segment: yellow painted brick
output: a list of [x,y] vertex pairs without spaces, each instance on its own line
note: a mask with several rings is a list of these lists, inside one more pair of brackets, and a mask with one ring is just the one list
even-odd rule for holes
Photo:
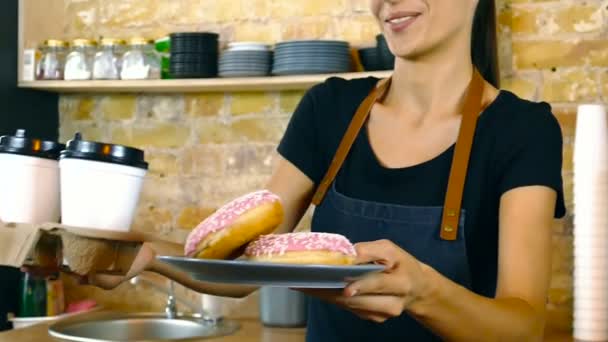
[[325,39],[330,37],[332,33],[331,28],[334,19],[327,16],[321,16],[317,17],[308,17],[300,19],[289,20],[285,21],[282,30],[282,40],[307,39]]
[[142,127],[134,127],[130,126],[126,127],[118,127],[112,130],[112,141],[121,144],[137,147],[158,147],[173,148],[183,146],[189,138],[190,134],[190,128],[186,126],[169,123],[155,123]]
[[240,1],[236,1],[212,1],[215,7],[216,13],[216,19],[221,22],[233,22],[237,20],[241,20],[244,16],[243,13],[247,12],[247,7],[244,7]]
[[304,1],[282,0],[272,0],[271,17],[276,18],[282,18],[327,15],[335,15],[342,14],[348,9],[347,0],[334,0],[330,1],[324,0],[308,0]]
[[212,208],[190,207],[185,207],[181,212],[177,220],[177,227],[181,229],[186,229],[190,230],[194,228],[206,218],[215,212],[217,209]]
[[552,266],[553,272],[567,272],[572,270],[573,266],[573,236],[562,236],[558,235],[553,237],[552,246]]
[[573,293],[572,289],[550,288],[548,294],[548,302],[555,305],[572,305],[573,299]]
[[508,19],[510,22],[509,28],[510,26],[512,33],[520,33],[527,34],[536,33],[538,29],[537,23],[537,19],[544,10],[540,8],[525,8],[515,7],[507,13],[504,13],[505,16],[510,15],[510,18],[500,17],[500,20]]
[[98,15],[97,1],[91,0],[86,0],[84,1],[67,1],[65,6],[66,12],[66,30],[67,38],[75,38],[80,36],[89,37],[93,37],[96,29],[96,19]]
[[590,100],[595,100],[598,96],[598,85],[594,74],[582,69],[576,69],[576,70],[564,72],[556,71],[558,72],[544,71],[544,81],[542,95],[542,99],[549,102],[574,102]]
[[98,22],[100,26],[117,29],[119,28],[140,27],[148,26],[164,15],[162,6],[163,0],[104,0],[98,2]]
[[224,93],[202,93],[204,94],[186,95],[185,98],[185,110],[189,115],[194,116],[214,116],[220,114],[224,105]]
[[563,145],[563,165],[562,170],[565,171],[573,171],[573,145],[572,143],[568,143]]
[[513,20],[513,13],[511,5],[503,8],[499,9],[497,19],[497,29],[499,33],[504,33],[509,32],[512,30]]
[[182,189],[180,187],[180,181],[178,177],[166,177],[162,178],[154,175],[149,175],[145,177],[141,195],[140,203],[144,204],[149,203],[171,203],[178,202],[182,199],[183,195]]
[[[216,177],[225,176],[226,172],[226,161],[228,157],[226,155],[226,146],[222,145],[208,144],[204,144],[185,148],[181,156],[180,171],[182,176],[190,177],[189,176],[199,177],[203,176]],[[202,137],[203,132],[201,132]]]
[[510,77],[502,80],[501,85],[503,89],[510,91],[516,94],[520,97],[527,99],[532,100],[536,99],[538,86],[532,81],[519,77]]
[[357,45],[364,44],[375,43],[375,37],[380,31],[378,23],[373,16],[366,15],[340,19],[335,20],[336,32],[337,36],[341,39],[345,40]]
[[262,23],[257,23],[247,22],[234,26],[234,40],[239,41],[257,41],[269,43],[273,43],[279,40],[281,35],[281,28],[280,24],[276,22]]
[[109,120],[120,120],[129,119],[133,118],[136,110],[137,104],[137,98],[133,95],[113,95],[105,98],[100,102],[100,110],[102,114],[104,119]]
[[[170,23],[174,25],[200,25],[200,22],[209,21],[209,11],[200,0],[181,0],[177,1],[162,1],[159,5],[159,11],[162,16],[162,23]],[[222,1],[216,1],[221,3]]]
[[133,225],[133,229],[135,230],[153,233],[166,233],[168,230],[173,229],[173,213],[167,208],[161,208],[150,205],[145,207],[140,207],[135,218]]
[[161,178],[178,174],[177,156],[167,153],[146,153],[145,158],[149,165],[149,174],[154,175],[161,177]]
[[256,113],[263,113],[273,109],[274,105],[275,99],[271,94],[265,93],[259,93],[248,92],[244,93],[232,93],[232,100],[230,110],[231,114],[236,115]]
[[576,107],[568,107],[564,108],[553,108],[553,113],[559,121],[562,131],[563,137],[574,137],[576,128],[577,112]]
[[241,0],[241,7],[245,9],[242,14],[242,17],[237,19],[258,19],[265,18],[269,16],[272,1],[264,0]]
[[304,92],[298,91],[288,91],[280,93],[280,107],[281,113],[293,113],[304,95]]
[[105,125],[91,122],[84,123],[76,122],[72,122],[68,121],[68,122],[61,123],[59,128],[60,140],[65,142],[66,141],[73,139],[76,133],[81,133],[85,140],[96,141],[104,141],[104,131]]
[[369,0],[349,0],[350,8],[350,10],[356,13],[370,13],[370,4],[371,4]]
[[232,127],[237,137],[243,137],[250,142],[278,142],[283,135],[287,124],[287,120],[272,118],[265,118],[263,119],[253,119],[239,120],[233,123]]
[[200,142],[204,144],[219,144],[241,142],[270,142],[275,143],[279,141],[285,131],[287,120],[274,118],[254,118],[235,121],[231,125],[222,123],[215,121],[206,121],[201,123],[198,130],[200,138]]
[[600,81],[603,101],[606,102],[608,101],[608,71],[607,71],[600,73]]
[[63,96],[59,103],[59,110],[65,117],[75,121],[86,120],[91,120],[93,117],[93,112],[95,108],[96,102],[94,98],[89,96],[84,97],[76,96]]
[[576,42],[558,41],[518,41],[513,43],[513,51],[515,66],[520,69],[549,69],[555,67],[562,67],[577,66],[587,62],[594,66],[608,66],[608,40],[593,40],[585,41],[581,40]]
[[599,32],[604,26],[602,11],[605,6],[598,3],[583,3],[576,3],[561,7],[557,12],[555,19],[556,26],[559,28],[559,32],[578,32],[582,33],[587,32]]

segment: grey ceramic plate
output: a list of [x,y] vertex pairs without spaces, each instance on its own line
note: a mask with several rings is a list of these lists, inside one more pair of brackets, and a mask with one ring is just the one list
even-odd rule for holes
[[231,284],[300,288],[344,288],[347,279],[357,278],[369,273],[382,271],[384,267],[379,265],[332,266],[310,265],[297,265],[253,262],[242,260],[212,260],[165,256],[158,256],[158,260],[172,265],[189,274],[195,279],[202,281]]

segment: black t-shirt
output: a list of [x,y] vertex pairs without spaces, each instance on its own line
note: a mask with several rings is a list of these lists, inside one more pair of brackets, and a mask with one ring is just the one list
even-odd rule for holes
[[[536,185],[548,186],[558,192],[555,217],[562,217],[565,213],[561,172],[562,166],[562,135],[560,127],[548,104],[526,101],[507,91],[501,91],[496,99],[480,116],[475,135],[463,198],[463,207],[466,211],[465,231],[467,242],[467,250],[472,278],[473,291],[492,298],[495,293],[497,271],[499,202],[502,194],[517,187]],[[348,81],[337,78],[332,78],[308,91],[297,108],[278,148],[279,153],[299,169],[318,185],[322,179],[357,108],[377,82],[375,77]],[[344,195],[363,200],[386,203],[417,206],[443,206],[454,149],[454,145],[431,160],[406,168],[390,169],[382,166],[378,161],[370,145],[366,129],[362,129],[355,142],[336,179],[336,189]]]

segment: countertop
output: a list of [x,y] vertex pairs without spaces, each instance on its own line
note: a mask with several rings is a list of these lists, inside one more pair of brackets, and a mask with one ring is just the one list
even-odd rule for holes
[[[262,326],[258,320],[237,320],[242,325],[237,333],[231,336],[211,339],[201,339],[200,342],[299,342],[305,341],[305,329],[289,329],[267,328]],[[32,326],[27,328],[0,333],[0,342],[57,342],[48,333],[48,326],[52,323],[43,323],[38,325]],[[548,333],[545,339],[546,342],[569,342],[574,340],[566,333]]]

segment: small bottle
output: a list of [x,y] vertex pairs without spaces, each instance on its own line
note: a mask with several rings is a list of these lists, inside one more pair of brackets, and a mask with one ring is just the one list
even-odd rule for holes
[[126,80],[135,80],[156,79],[160,79],[160,57],[156,52],[154,46],[154,42],[143,38],[133,38],[129,41],[129,45],[126,52],[123,56],[122,63],[121,79]]
[[55,274],[46,280],[46,286],[47,294],[46,298],[47,310],[47,316],[59,316],[65,312],[65,305],[64,286],[59,274]]
[[93,64],[96,42],[88,39],[77,39],[72,42],[72,48],[66,59],[66,62],[64,70],[64,80],[88,80],[92,79]]
[[64,69],[65,57],[68,45],[67,43],[61,40],[50,39],[44,42],[42,47],[40,48],[41,52],[41,57],[37,64],[35,73],[37,80],[63,80],[64,76]]
[[123,49],[126,43],[124,40],[109,38],[103,38],[100,43],[100,47],[94,57],[93,74],[93,79],[98,80],[116,80],[120,79],[120,75]]

